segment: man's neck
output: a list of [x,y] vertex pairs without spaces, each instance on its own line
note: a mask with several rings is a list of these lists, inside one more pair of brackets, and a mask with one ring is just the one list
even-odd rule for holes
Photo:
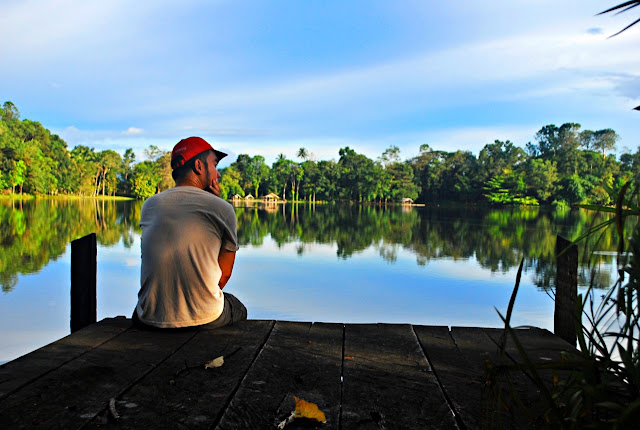
[[202,185],[198,179],[193,177],[189,177],[184,179],[179,182],[176,182],[176,187],[185,186],[190,186],[195,187],[201,189],[203,189]]

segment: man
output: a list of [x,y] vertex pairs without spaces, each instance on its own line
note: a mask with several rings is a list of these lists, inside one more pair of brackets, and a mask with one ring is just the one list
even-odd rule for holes
[[142,206],[140,225],[142,229],[141,246],[142,255],[141,276],[141,288],[138,295],[138,302],[133,317],[135,323],[158,328],[178,328],[205,325],[210,328],[221,327],[246,319],[246,308],[235,296],[221,291],[231,276],[237,249],[236,217],[232,206],[220,198],[219,174],[216,165],[227,154],[213,149],[203,138],[191,137],[182,140],[173,148],[171,160],[172,175],[177,186],[148,198]]

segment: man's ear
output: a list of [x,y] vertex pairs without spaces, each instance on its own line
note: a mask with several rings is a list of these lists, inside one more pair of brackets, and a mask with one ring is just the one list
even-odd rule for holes
[[201,175],[204,170],[204,164],[200,159],[196,159],[194,163],[193,169],[195,173],[199,175],[200,173]]

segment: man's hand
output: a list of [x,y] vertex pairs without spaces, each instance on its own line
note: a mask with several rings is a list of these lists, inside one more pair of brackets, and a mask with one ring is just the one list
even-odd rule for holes
[[211,183],[207,189],[207,191],[219,197],[221,196],[221,191],[220,186],[218,180],[218,178],[214,178]]

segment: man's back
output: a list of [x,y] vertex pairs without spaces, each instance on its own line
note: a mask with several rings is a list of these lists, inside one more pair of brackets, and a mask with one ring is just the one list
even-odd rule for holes
[[223,294],[218,285],[222,274],[218,261],[220,248],[237,251],[236,218],[231,205],[213,194],[192,186],[180,186],[165,191],[150,198],[144,203],[141,214],[142,246],[141,287],[137,309],[138,316],[143,323],[158,327],[182,327],[206,324],[219,317],[223,308]]

